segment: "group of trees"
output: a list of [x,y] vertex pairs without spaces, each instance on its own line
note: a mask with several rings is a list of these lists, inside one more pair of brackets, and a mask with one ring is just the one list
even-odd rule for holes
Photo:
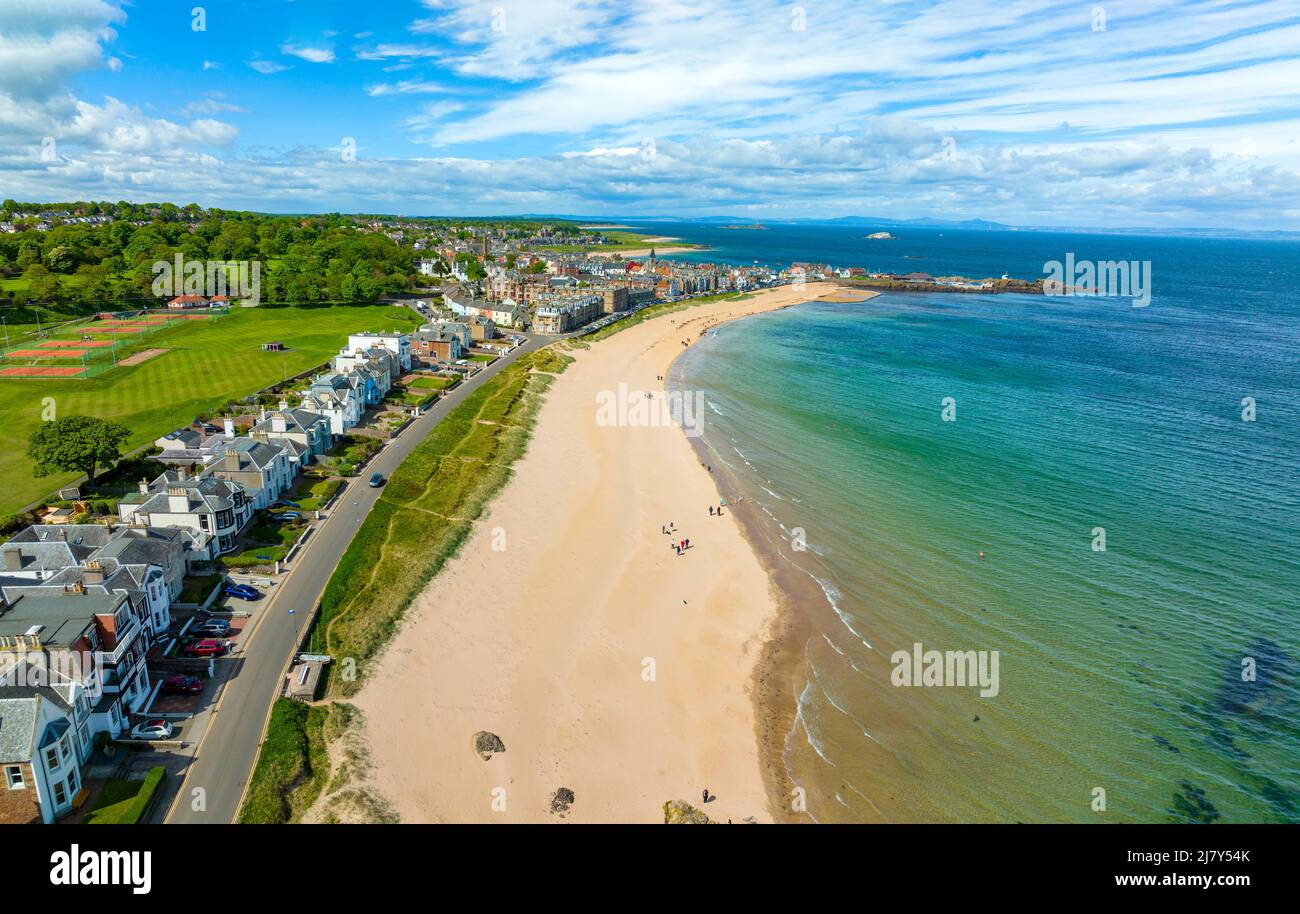
[[[99,225],[79,223],[56,224],[50,230],[0,234],[0,278],[24,278],[29,289],[14,296],[44,302],[102,307],[111,301],[152,296],[155,261],[171,261],[178,252],[187,260],[260,262],[261,300],[272,303],[361,302],[408,288],[415,273],[415,254],[380,233],[360,231],[350,218],[337,215],[302,217],[200,209],[196,206],[116,204],[45,204],[41,208],[78,215],[111,215],[116,221]],[[19,213],[18,204],[8,200],[0,205],[0,215]]]

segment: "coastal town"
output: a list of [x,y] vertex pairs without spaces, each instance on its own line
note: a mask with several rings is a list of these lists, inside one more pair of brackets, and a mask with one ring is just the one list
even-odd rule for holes
[[[406,431],[448,399],[463,395],[495,364],[548,341],[596,333],[644,311],[832,282],[864,297],[879,288],[986,292],[1007,290],[1003,280],[869,272],[863,267],[798,261],[781,267],[716,263],[672,238],[625,236],[563,223],[466,222],[355,217],[338,230],[358,239],[370,236],[411,258],[407,287],[381,295],[407,329],[352,330],[327,363],[216,406],[165,432],[97,478],[65,487],[16,515],[0,553],[0,680],[9,686],[0,697],[8,735],[0,750],[9,790],[0,795],[0,822],[82,820],[120,790],[132,794],[141,820],[164,817],[167,797],[202,740],[230,669],[242,660],[272,598],[291,577],[334,507],[357,487],[382,490],[386,475],[369,469],[396,450]],[[120,288],[118,305],[78,313],[66,290],[105,265],[87,265],[93,253],[75,249],[79,231],[108,231],[122,222],[144,233],[166,224],[189,232],[221,216],[198,208],[134,207],[117,215],[98,205],[32,209],[6,202],[0,235],[17,241],[0,266],[10,278],[9,309],[35,311],[38,325],[6,348],[0,378],[38,378],[70,384],[164,355],[176,333],[214,333],[223,323],[264,312],[243,281],[216,289],[191,284],[150,300]],[[298,650],[282,673],[279,694],[311,700],[332,657]],[[43,269],[81,260],[82,269],[50,284]],[[266,356],[295,350],[294,340],[266,339],[257,347]],[[30,289],[45,293],[45,322]],[[22,277],[30,281],[20,302],[14,287]],[[52,658],[93,658],[89,663],[54,663]],[[60,299],[72,313],[55,318]],[[177,254],[177,277],[187,267]]]

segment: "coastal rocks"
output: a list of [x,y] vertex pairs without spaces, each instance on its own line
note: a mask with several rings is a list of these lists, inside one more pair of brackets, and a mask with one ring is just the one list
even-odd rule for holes
[[576,798],[573,791],[564,787],[560,787],[550,796],[550,812],[554,815],[562,817],[566,815],[569,811]]
[[703,825],[714,824],[704,812],[681,800],[668,801],[663,805],[664,817],[664,824],[675,825]]
[[493,754],[505,752],[506,748],[499,736],[488,731],[478,731],[473,737],[473,747],[475,752],[485,762],[489,760]]

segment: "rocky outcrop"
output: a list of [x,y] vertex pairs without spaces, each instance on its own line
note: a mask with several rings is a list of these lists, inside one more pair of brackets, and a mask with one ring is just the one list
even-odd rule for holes
[[488,761],[493,754],[505,752],[506,748],[499,736],[488,731],[478,731],[473,737],[473,747],[475,752],[484,761]]
[[686,825],[701,825],[714,824],[704,812],[681,800],[668,801],[663,805],[664,817],[664,824],[675,825],[679,824]]
[[557,815],[562,817],[568,813],[576,798],[573,791],[564,787],[560,787],[551,795],[550,802],[550,811],[553,815]]

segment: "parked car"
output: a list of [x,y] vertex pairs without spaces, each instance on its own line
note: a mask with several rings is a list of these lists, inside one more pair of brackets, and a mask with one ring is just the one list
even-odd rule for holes
[[182,653],[191,657],[211,657],[218,656],[224,652],[226,647],[225,643],[216,639],[206,638],[192,643],[185,647]]
[[378,472],[374,472],[370,478],[369,483],[370,487],[375,488],[383,486],[386,480],[382,473]]
[[256,600],[261,597],[261,593],[251,586],[246,584],[231,584],[225,588],[224,593],[228,596],[234,597],[248,601]]
[[213,618],[204,622],[194,629],[195,634],[211,637],[223,637],[227,635],[231,628],[230,622],[223,619]]
[[162,681],[162,692],[166,694],[178,694],[193,695],[200,694],[203,689],[203,680],[197,677],[177,674],[165,677]]
[[272,515],[273,518],[279,522],[285,523],[297,521],[302,517],[299,511],[284,511]]
[[170,739],[174,732],[172,724],[166,720],[156,719],[143,722],[132,729],[130,735],[132,739],[145,740],[161,740]]

